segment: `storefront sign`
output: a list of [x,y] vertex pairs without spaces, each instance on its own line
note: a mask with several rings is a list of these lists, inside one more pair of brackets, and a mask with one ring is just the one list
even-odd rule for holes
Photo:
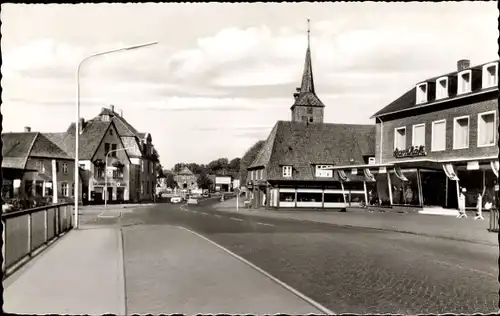
[[499,191],[499,186],[497,183],[494,188],[495,191]]
[[351,174],[353,175],[357,175],[357,170],[358,169],[354,168],[351,170]]
[[477,161],[471,161],[467,162],[467,170],[479,170],[479,162]]
[[394,157],[397,158],[412,157],[425,156],[428,154],[425,150],[425,146],[412,146],[408,148],[403,150],[397,149],[394,150]]
[[382,174],[386,173],[387,172],[386,167],[380,167],[379,169],[379,173]]

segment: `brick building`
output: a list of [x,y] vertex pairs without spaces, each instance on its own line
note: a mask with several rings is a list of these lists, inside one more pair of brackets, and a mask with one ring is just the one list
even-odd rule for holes
[[[438,209],[444,211],[458,206],[457,196],[461,187],[466,189],[466,208],[475,208],[478,193],[484,194],[483,201],[495,202],[494,197],[498,188],[498,61],[491,62],[471,67],[469,60],[459,60],[456,71],[431,78],[420,82],[400,97],[373,115],[376,121],[376,156],[374,164],[357,166],[375,180],[370,183],[374,200],[389,205],[405,205],[423,207],[430,211]],[[333,168],[343,173],[348,180],[353,166],[337,166]]]

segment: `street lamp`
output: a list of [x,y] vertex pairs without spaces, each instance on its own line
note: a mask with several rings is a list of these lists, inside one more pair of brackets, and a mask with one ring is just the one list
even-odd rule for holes
[[113,150],[108,151],[108,152],[105,157],[106,161],[105,162],[105,178],[104,191],[105,203],[105,207],[107,207],[107,174],[108,162],[109,154],[113,152],[116,152],[129,149],[133,149],[135,147],[128,147],[126,148],[121,148]]
[[75,176],[75,188],[74,223],[74,228],[78,228],[78,218],[79,213],[78,206],[79,199],[78,195],[79,189],[79,130],[80,108],[80,69],[84,61],[85,61],[93,57],[99,56],[116,52],[135,49],[153,45],[159,43],[156,41],[153,42],[121,48],[102,52],[93,54],[86,57],[78,64],[76,76],[77,84],[76,118],[75,129]]

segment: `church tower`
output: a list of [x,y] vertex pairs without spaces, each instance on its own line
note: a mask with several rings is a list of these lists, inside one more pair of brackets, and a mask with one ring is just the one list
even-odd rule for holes
[[316,96],[313,77],[310,47],[310,39],[309,18],[308,21],[308,43],[302,79],[301,87],[296,89],[296,93],[293,94],[295,101],[291,108],[291,120],[298,122],[306,122],[310,124],[319,123],[323,123],[324,111],[325,106],[320,99]]

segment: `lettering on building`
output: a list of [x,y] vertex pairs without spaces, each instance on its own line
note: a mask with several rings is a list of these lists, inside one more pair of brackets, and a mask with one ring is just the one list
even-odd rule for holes
[[398,149],[396,148],[393,153],[395,158],[414,157],[422,156],[426,156],[427,152],[425,150],[425,146],[421,145],[422,146],[412,146],[406,149]]

